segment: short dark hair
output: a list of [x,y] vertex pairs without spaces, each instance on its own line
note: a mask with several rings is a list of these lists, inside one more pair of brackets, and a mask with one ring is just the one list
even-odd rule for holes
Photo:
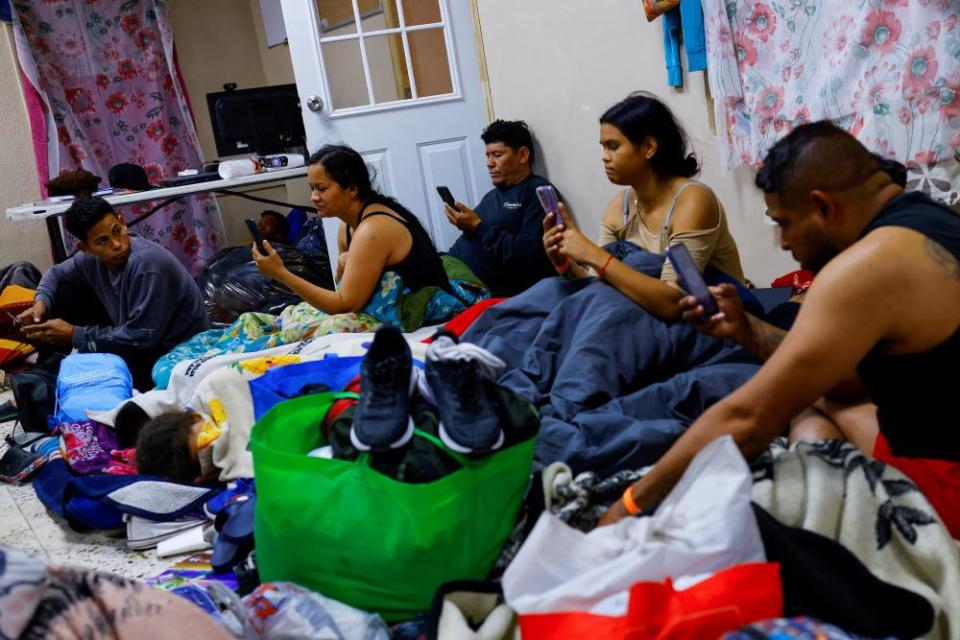
[[482,133],[481,138],[485,144],[500,142],[517,153],[523,146],[529,150],[529,164],[533,168],[535,157],[535,152],[531,133],[526,122],[521,120],[514,121],[498,120],[491,123]]
[[320,164],[331,178],[342,188],[356,187],[360,200],[366,200],[376,193],[372,185],[373,176],[362,156],[355,149],[343,144],[329,144],[322,147],[310,156],[309,161],[310,165]]
[[275,219],[277,224],[278,230],[285,239],[290,235],[290,228],[289,223],[284,215],[279,212],[272,210],[264,210],[261,214],[261,218],[269,216]]
[[688,137],[671,110],[656,96],[648,92],[636,92],[611,107],[601,116],[600,123],[613,125],[635,145],[641,145],[648,136],[657,140],[657,149],[650,161],[653,171],[661,178],[683,177],[689,178],[699,173],[700,168],[696,155],[688,151]]
[[199,461],[192,459],[189,440],[192,436],[193,425],[197,422],[198,416],[191,412],[182,411],[162,414],[150,420],[139,433],[136,449],[136,465],[139,473],[167,478],[180,482],[191,483],[202,474]]
[[905,165],[894,159],[881,156],[873,152],[873,156],[876,161],[879,168],[890,176],[891,180],[900,187],[906,188],[908,176],[908,172]]
[[842,190],[855,186],[880,168],[876,157],[872,154],[852,135],[829,121],[824,120],[799,126],[769,149],[755,180],[756,186],[767,194],[776,195],[787,205],[795,204],[804,198],[813,190]]
[[89,196],[77,198],[74,202],[66,211],[64,223],[68,231],[82,241],[87,242],[87,232],[99,222],[106,215],[111,214],[116,215],[111,205],[101,197]]

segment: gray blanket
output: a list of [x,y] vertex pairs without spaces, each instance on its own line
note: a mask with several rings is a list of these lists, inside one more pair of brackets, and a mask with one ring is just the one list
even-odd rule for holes
[[[490,350],[508,364],[499,382],[528,398],[541,412],[542,420],[536,458],[541,466],[562,460],[576,472],[591,470],[607,475],[621,469],[641,467],[653,463],[706,408],[741,385],[757,370],[756,364],[748,362],[733,345],[698,333],[688,322],[666,322],[656,318],[609,285],[595,278],[572,281],[552,277],[485,312],[461,338]],[[664,257],[635,250],[621,256],[631,267],[657,277]]]

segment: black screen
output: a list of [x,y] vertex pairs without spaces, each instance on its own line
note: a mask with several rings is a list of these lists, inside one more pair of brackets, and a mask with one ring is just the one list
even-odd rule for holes
[[207,102],[218,155],[222,157],[231,155],[255,153],[264,154],[285,152],[305,145],[305,134],[296,84],[288,84],[207,94]]

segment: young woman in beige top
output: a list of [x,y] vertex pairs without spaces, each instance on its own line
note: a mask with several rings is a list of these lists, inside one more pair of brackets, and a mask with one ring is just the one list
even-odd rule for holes
[[638,272],[602,250],[602,246],[617,240],[628,241],[650,252],[663,254],[668,246],[680,243],[687,247],[700,270],[711,266],[742,282],[746,283],[735,244],[729,232],[723,208],[712,190],[691,178],[699,172],[698,160],[688,149],[687,137],[668,108],[652,94],[636,93],[610,108],[601,118],[600,142],[603,148],[602,157],[607,177],[612,183],[628,187],[611,199],[603,215],[599,245],[591,241],[572,224],[565,207],[561,205],[563,225],[554,225],[552,214],[545,218],[543,240],[547,253],[560,273],[582,278],[595,273],[655,316],[669,320],[679,318],[680,312],[676,302],[684,295],[670,262],[666,260],[659,280]]

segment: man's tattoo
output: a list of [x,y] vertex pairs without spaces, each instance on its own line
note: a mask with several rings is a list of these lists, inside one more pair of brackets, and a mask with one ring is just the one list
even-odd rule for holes
[[770,357],[783,341],[786,335],[785,331],[775,326],[760,320],[752,316],[748,316],[748,320],[750,324],[750,329],[748,338],[743,346],[760,359],[765,361]]
[[934,262],[945,270],[950,278],[960,280],[960,263],[955,256],[940,244],[928,237],[924,237],[924,247],[928,254]]

